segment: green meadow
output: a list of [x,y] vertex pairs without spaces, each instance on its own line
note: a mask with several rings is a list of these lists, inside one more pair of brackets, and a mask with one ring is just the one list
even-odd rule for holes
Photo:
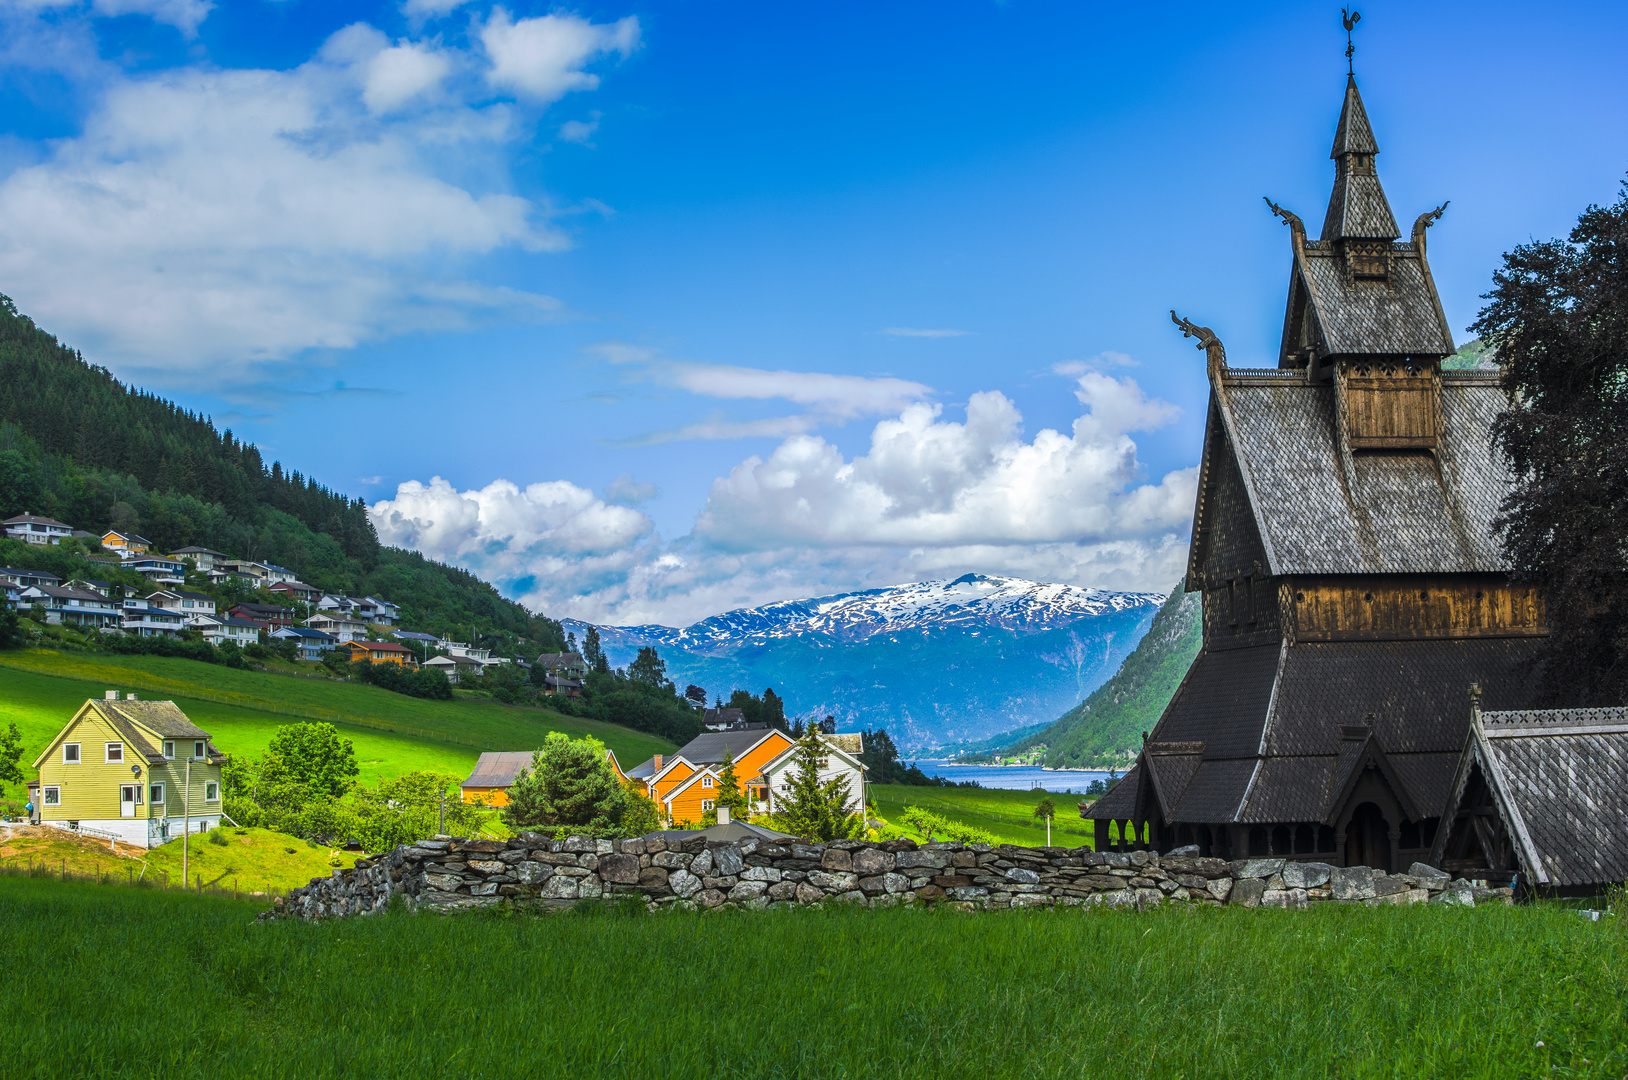
[[[631,914],[598,908],[554,916],[397,914],[318,924],[254,921],[256,906],[228,898],[0,876],[0,954],[27,959],[8,968],[7,1070],[18,1076],[287,1077],[694,1077],[833,1078],[1158,1076],[1162,1077],[1621,1077],[1628,1068],[1628,940],[1617,918],[1588,923],[1562,907],[1321,907],[1308,911],[1191,908],[1147,912],[882,910]],[[118,1007],[139,986],[140,1008]]]
[[612,724],[470,698],[441,703],[408,697],[367,685],[244,670],[174,658],[24,650],[0,654],[0,724],[16,721],[31,758],[87,698],[101,698],[106,690],[136,691],[141,697],[173,700],[228,753],[255,756],[263,751],[276,728],[306,717],[330,720],[354,743],[365,784],[418,769],[468,774],[481,750],[523,750],[535,748],[548,731],[562,731],[574,737],[593,735],[615,751],[625,766],[673,748],[671,742]]
[[[1045,821],[1033,818],[1033,812],[1043,795],[1037,792],[1000,789],[984,789],[921,787],[897,785],[866,785],[866,796],[883,819],[904,828],[902,813],[905,806],[914,805],[986,830],[995,836],[998,842],[1030,846],[1045,844],[1046,838]],[[1050,797],[1055,805],[1055,818],[1052,824],[1052,841],[1055,845],[1074,847],[1090,844],[1088,826],[1079,818],[1077,807],[1080,797],[1052,793]]]

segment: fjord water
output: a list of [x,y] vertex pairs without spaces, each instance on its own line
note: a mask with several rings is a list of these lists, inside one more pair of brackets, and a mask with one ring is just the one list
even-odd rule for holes
[[957,765],[943,759],[920,759],[912,762],[929,776],[939,776],[955,782],[975,781],[985,788],[1029,791],[1040,788],[1050,792],[1071,792],[1082,795],[1093,780],[1108,780],[1110,774],[1104,771],[1076,770],[1053,770],[1030,766],[1003,767],[999,766]]

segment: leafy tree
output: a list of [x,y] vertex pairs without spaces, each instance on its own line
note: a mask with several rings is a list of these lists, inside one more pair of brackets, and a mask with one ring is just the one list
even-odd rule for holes
[[621,829],[627,836],[634,837],[643,836],[660,829],[661,825],[657,806],[638,782],[632,782],[623,787],[627,798],[621,821]]
[[19,617],[16,611],[6,610],[0,612],[0,649],[20,648],[25,642],[23,633],[19,626]]
[[685,687],[684,697],[692,703],[700,707],[704,708],[706,704],[706,691],[701,687],[695,684],[690,684]]
[[353,745],[350,739],[341,739],[336,728],[326,722],[304,722],[279,727],[271,740],[263,760],[262,778],[270,783],[294,785],[303,789],[337,798],[350,788],[359,772]]
[[42,490],[39,477],[33,464],[21,452],[14,450],[0,451],[0,517],[9,517],[16,514],[29,512],[42,505]]
[[628,795],[609,765],[604,745],[591,737],[573,741],[562,732],[551,732],[545,737],[542,748],[533,753],[531,768],[520,770],[508,791],[509,803],[501,810],[504,823],[516,830],[543,827],[585,828],[594,833],[618,828],[627,810]]
[[1628,506],[1628,186],[1612,207],[1587,207],[1567,239],[1522,245],[1507,254],[1473,330],[1496,350],[1501,385],[1511,405],[1494,423],[1494,440],[1514,472],[1515,483],[1495,524],[1515,580],[1536,586],[1545,594],[1550,634],[1544,641],[1539,693],[1553,705],[1619,704],[1628,693],[1628,557],[1622,525]]
[[0,791],[4,791],[4,785],[12,783],[21,784],[26,780],[20,764],[24,748],[19,730],[13,721],[6,732],[0,734]]
[[732,754],[726,746],[718,777],[718,793],[715,801],[716,805],[730,808],[733,817],[742,817],[738,812],[747,807],[748,801],[737,772]]
[[1043,794],[1032,815],[1035,819],[1051,820],[1055,815],[1055,803],[1048,795]]
[[609,662],[601,646],[599,633],[597,627],[590,626],[586,629],[583,642],[582,653],[585,662],[591,671],[601,674],[609,673]]
[[785,831],[807,839],[824,841],[861,835],[863,827],[862,815],[848,811],[846,807],[851,795],[849,780],[841,775],[822,782],[819,775],[826,762],[829,751],[816,728],[811,725],[795,747],[793,771],[785,790],[784,803],[776,815]]

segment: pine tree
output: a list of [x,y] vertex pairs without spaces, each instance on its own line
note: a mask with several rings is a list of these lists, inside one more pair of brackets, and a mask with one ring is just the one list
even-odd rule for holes
[[597,627],[590,626],[586,630],[583,642],[582,652],[585,662],[593,673],[604,674],[609,672],[608,660],[600,644],[600,638]]
[[811,724],[796,745],[793,772],[783,797],[783,807],[777,815],[784,830],[809,840],[824,841],[861,835],[863,824],[861,816],[846,810],[851,794],[848,778],[840,776],[822,782],[819,775],[829,752],[816,726]]
[[730,807],[732,816],[747,806],[748,801],[737,774],[732,754],[726,746],[718,777],[718,791],[714,805]]

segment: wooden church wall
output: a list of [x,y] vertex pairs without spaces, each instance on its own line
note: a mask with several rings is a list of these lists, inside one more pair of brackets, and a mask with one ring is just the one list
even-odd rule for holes
[[1545,606],[1538,590],[1513,584],[1501,575],[1467,575],[1455,574],[1304,578],[1284,578],[1279,587],[1279,602],[1285,614],[1284,633],[1293,641],[1382,640],[1532,636],[1546,635]]

